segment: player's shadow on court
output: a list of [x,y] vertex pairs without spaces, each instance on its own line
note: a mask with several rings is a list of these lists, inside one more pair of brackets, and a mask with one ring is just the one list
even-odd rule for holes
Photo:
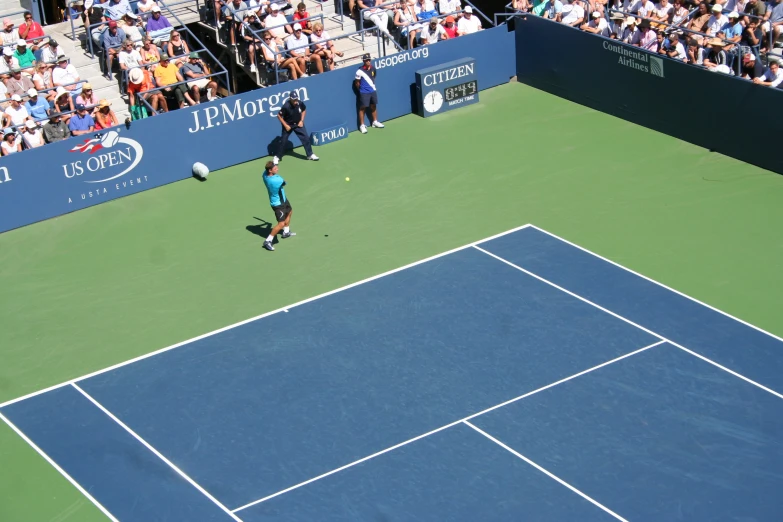
[[[268,236],[273,228],[273,224],[262,219],[257,217],[253,217],[260,223],[246,226],[246,230],[260,237],[265,241]],[[274,242],[277,242],[277,238],[275,238]]]
[[[294,142],[300,146],[301,146],[299,138],[293,134],[289,138],[289,140],[284,151],[284,156],[292,156],[301,159],[306,160],[308,156],[294,151]],[[277,136],[267,147],[268,155],[273,156],[277,154],[280,141],[280,136]]]

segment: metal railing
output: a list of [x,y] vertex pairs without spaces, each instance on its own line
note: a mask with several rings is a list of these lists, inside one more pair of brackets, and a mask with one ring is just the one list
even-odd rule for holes
[[[464,11],[461,9],[453,12],[439,14],[432,17],[423,21],[417,21],[410,25],[420,25],[425,26],[432,20],[444,19],[449,16],[458,15]],[[410,50],[410,38],[405,38],[406,49]],[[396,26],[400,28],[409,26]]]
[[211,79],[227,73],[228,72],[211,73],[195,79],[185,79],[185,80],[163,86],[158,86],[152,89],[136,93],[136,98],[135,102],[146,106],[152,116],[159,114],[159,111],[154,110],[145,97],[143,96],[149,93],[161,92],[166,88],[170,88],[182,85],[187,86],[188,83],[202,79]]
[[[274,58],[274,62],[273,66],[275,83],[277,83],[279,76],[279,68],[278,57],[288,55],[289,51],[296,51],[309,48],[314,44],[309,43],[308,44],[287,49],[280,51],[267,47],[272,53]],[[365,32],[372,30],[370,29],[365,29],[344,34],[337,37],[331,38],[328,40],[333,42],[337,40],[350,38],[355,35],[361,34],[363,37]],[[377,35],[378,57],[386,55],[381,51],[386,48],[382,44],[383,35]],[[256,53],[263,53],[263,52],[258,45],[256,48]],[[257,83],[260,83],[259,71],[257,74]],[[362,43],[362,47],[364,48],[365,43]],[[264,59],[265,63],[268,60]]]

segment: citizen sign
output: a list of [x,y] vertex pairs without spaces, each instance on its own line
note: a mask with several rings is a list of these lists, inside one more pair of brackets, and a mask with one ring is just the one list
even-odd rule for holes
[[438,72],[425,75],[423,79],[423,84],[428,87],[433,86],[448,81],[457,79],[468,76],[474,75],[474,63],[467,64],[443,70]]
[[[188,133],[195,133],[262,114],[267,114],[271,117],[277,117],[282,105],[288,98],[292,91],[285,91],[271,95],[254,99],[241,98],[232,102],[216,104],[202,109],[198,109],[192,112],[194,123],[193,127],[188,129]],[[309,101],[307,88],[301,87],[294,90],[302,101]],[[259,92],[268,91],[264,89]]]

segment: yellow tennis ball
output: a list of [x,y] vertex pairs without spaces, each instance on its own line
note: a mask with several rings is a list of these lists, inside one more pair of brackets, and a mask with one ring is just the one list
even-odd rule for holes
[[348,178],[347,176],[345,179],[346,182],[349,182],[350,180],[349,176]]

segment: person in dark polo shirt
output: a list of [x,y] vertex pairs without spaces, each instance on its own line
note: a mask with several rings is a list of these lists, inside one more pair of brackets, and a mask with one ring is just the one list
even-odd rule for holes
[[47,144],[63,140],[71,136],[69,128],[62,120],[59,112],[53,112],[49,117],[49,122],[44,125],[43,128],[44,138]]
[[282,125],[282,132],[277,152],[273,159],[274,165],[278,164],[284,153],[290,134],[295,133],[299,138],[305,150],[308,160],[318,161],[319,157],[314,154],[312,148],[307,130],[304,125],[306,110],[305,104],[299,100],[298,92],[292,91],[289,96],[289,99],[284,103],[277,116]]

